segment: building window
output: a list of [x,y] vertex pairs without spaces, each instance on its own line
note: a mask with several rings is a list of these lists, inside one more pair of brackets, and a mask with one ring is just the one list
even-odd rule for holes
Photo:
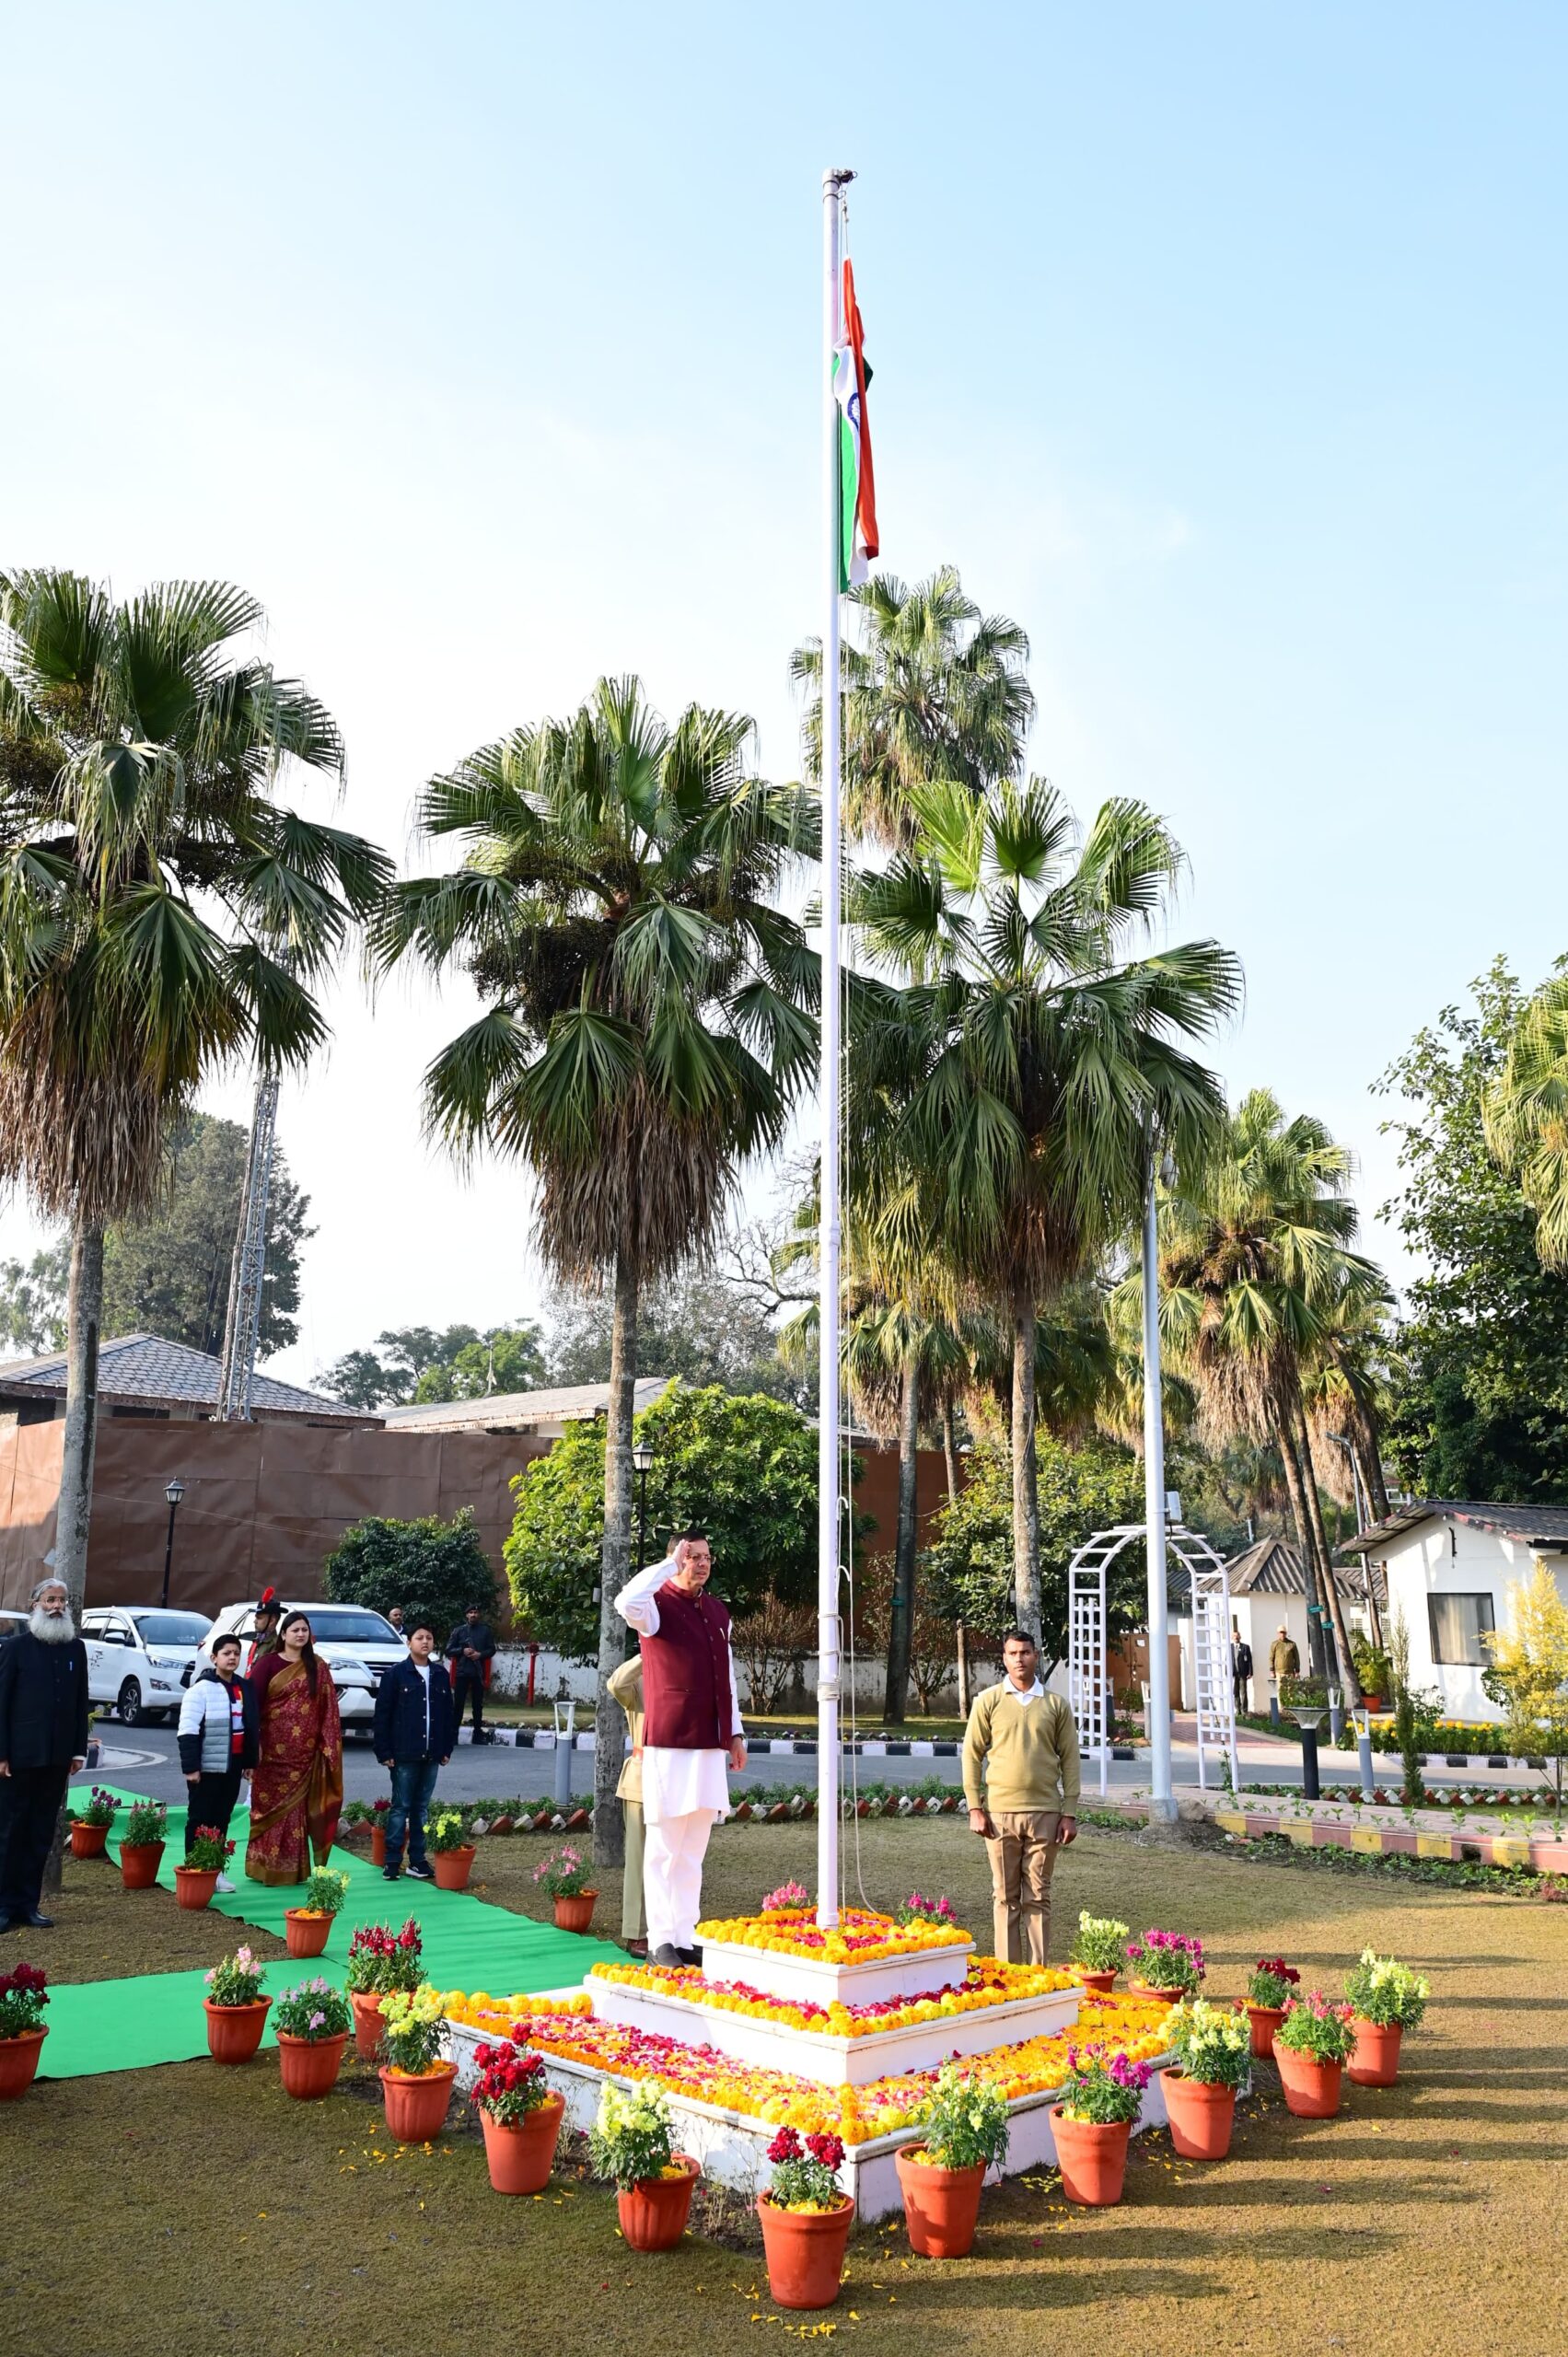
[[1482,1642],[1482,1634],[1495,1629],[1494,1600],[1491,1592],[1432,1594],[1428,1598],[1433,1663],[1437,1665],[1487,1666],[1493,1658]]

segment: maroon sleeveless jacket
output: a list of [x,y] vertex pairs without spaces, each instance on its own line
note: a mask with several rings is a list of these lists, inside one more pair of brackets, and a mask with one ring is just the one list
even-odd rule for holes
[[657,1634],[640,1636],[645,1716],[644,1741],[646,1746],[681,1749],[728,1749],[734,1723],[728,1654],[730,1615],[723,1603],[705,1589],[690,1596],[668,1582],[656,1592],[660,1621]]

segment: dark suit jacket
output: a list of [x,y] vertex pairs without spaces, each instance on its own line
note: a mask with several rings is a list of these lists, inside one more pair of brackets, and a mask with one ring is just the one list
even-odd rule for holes
[[0,1647],[0,1758],[19,1768],[59,1767],[87,1752],[88,1680],[86,1649],[79,1637],[63,1644],[44,1643],[25,1629]]

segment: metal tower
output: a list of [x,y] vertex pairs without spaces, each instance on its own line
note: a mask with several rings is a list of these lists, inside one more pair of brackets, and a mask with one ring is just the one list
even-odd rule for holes
[[258,1083],[249,1155],[232,1266],[217,1409],[218,1421],[250,1421],[264,1269],[266,1227],[273,1171],[279,1082],[275,1074],[263,1074]]

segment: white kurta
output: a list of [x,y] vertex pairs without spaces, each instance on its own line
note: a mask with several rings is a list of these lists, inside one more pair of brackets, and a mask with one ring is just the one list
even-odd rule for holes
[[[702,1810],[722,1818],[728,1813],[727,1750],[715,1748],[685,1749],[645,1744],[642,1757],[645,1819],[649,1825]],[[617,1611],[640,1635],[656,1636],[661,1622],[656,1591],[675,1574],[676,1566],[671,1557],[634,1575],[614,1599]],[[745,1731],[738,1701],[733,1652],[728,1658],[734,1736],[742,1736]]]

